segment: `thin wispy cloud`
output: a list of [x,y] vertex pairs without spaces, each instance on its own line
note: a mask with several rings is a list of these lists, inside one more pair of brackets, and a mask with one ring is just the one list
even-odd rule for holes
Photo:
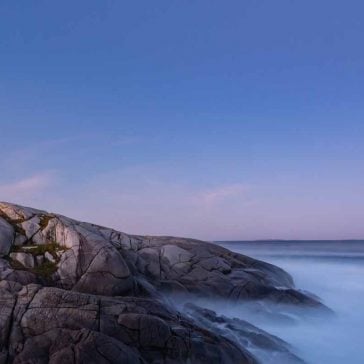
[[86,133],[55,138],[49,138],[37,141],[38,142],[30,142],[18,148],[12,149],[3,154],[2,161],[12,163],[15,161],[18,163],[22,161],[28,161],[32,159],[36,159],[44,153],[54,153],[58,152],[64,148],[71,149],[76,153],[81,144],[88,149],[93,148],[109,146],[110,147],[127,146],[141,142],[142,138],[139,136],[130,135],[120,136],[115,136],[105,135],[98,133],[90,132]]
[[[62,199],[58,190],[57,210],[66,215],[104,225],[113,227],[126,232],[142,234],[191,236],[203,239],[213,239],[217,236],[222,236],[234,227],[245,221],[244,214],[250,209],[251,197],[251,189],[244,183],[225,184],[215,185],[215,187],[198,186],[185,180],[175,179],[150,166],[120,170],[96,176],[77,188],[71,200],[67,197]],[[210,230],[212,225],[215,230]]]
[[42,193],[54,183],[55,179],[54,172],[44,172],[36,174],[10,182],[0,184],[0,200],[9,201],[19,201],[21,202],[25,200],[31,199],[38,193]]
[[228,199],[232,197],[240,197],[247,193],[248,187],[244,184],[233,184],[227,185],[219,186],[213,189],[202,192],[201,196],[202,200],[206,205],[211,206],[223,202]]

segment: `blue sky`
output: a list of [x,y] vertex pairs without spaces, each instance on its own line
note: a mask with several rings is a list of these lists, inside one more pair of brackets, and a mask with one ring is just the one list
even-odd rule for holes
[[223,1],[211,0],[181,1],[25,1],[0,2],[0,144],[0,199],[43,208],[135,233],[181,235],[209,239],[233,239],[292,238],[299,239],[364,238],[364,46],[363,1],[257,1]]

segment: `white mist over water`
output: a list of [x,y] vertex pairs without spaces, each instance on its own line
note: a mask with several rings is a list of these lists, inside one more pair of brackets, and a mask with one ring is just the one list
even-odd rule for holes
[[[293,276],[297,288],[309,291],[320,297],[324,303],[334,311],[336,315],[332,318],[326,317],[321,320],[312,320],[303,318],[293,325],[285,325],[281,322],[261,319],[252,316],[247,319],[245,310],[241,310],[241,318],[246,319],[261,328],[281,338],[291,344],[298,355],[308,363],[315,364],[342,364],[343,362],[353,364],[364,364],[364,242],[256,242],[252,243],[240,242],[220,244],[231,250],[263,260],[283,268]],[[227,316],[239,316],[239,309],[227,310],[215,307],[219,312]]]

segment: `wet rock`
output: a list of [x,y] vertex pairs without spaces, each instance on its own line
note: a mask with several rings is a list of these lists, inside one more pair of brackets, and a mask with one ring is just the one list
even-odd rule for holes
[[200,307],[193,304],[189,303],[185,305],[185,311],[189,316],[193,318],[201,325],[207,329],[219,334],[236,343],[250,348],[250,350],[258,355],[261,359],[273,357],[276,358],[274,362],[294,364],[303,364],[304,362],[292,352],[292,348],[285,342],[277,337],[266,332],[243,320],[235,318],[230,318],[225,316],[217,315],[214,311]]

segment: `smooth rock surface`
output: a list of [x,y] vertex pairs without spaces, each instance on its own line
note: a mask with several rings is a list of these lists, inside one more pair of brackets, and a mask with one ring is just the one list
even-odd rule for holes
[[[194,306],[187,306],[183,313],[177,310],[170,296],[193,299],[200,297],[239,302],[258,302],[267,301],[305,307],[323,308],[318,300],[295,289],[292,278],[280,268],[233,252],[211,243],[175,237],[136,236],[40,210],[0,202],[0,271],[0,363],[172,363],[257,363],[252,349],[275,352],[296,364],[299,360],[285,343],[243,321],[227,319]],[[230,328],[222,331],[221,324]],[[13,262],[21,263],[23,268]]]
[[45,258],[56,265],[56,270],[47,279],[60,288],[77,290],[81,292],[108,295],[138,294],[146,288],[144,282],[158,290],[174,291],[207,297],[225,298],[233,301],[264,299],[272,301],[313,306],[321,306],[318,301],[294,289],[292,278],[280,268],[230,251],[214,244],[191,239],[167,237],[135,236],[92,224],[80,222],[60,215],[0,202],[0,212],[12,225],[2,218],[2,248],[5,253],[9,251],[13,241],[14,230],[22,230],[27,238],[23,246],[25,251],[28,246],[57,244],[57,259],[49,252],[45,252]]

